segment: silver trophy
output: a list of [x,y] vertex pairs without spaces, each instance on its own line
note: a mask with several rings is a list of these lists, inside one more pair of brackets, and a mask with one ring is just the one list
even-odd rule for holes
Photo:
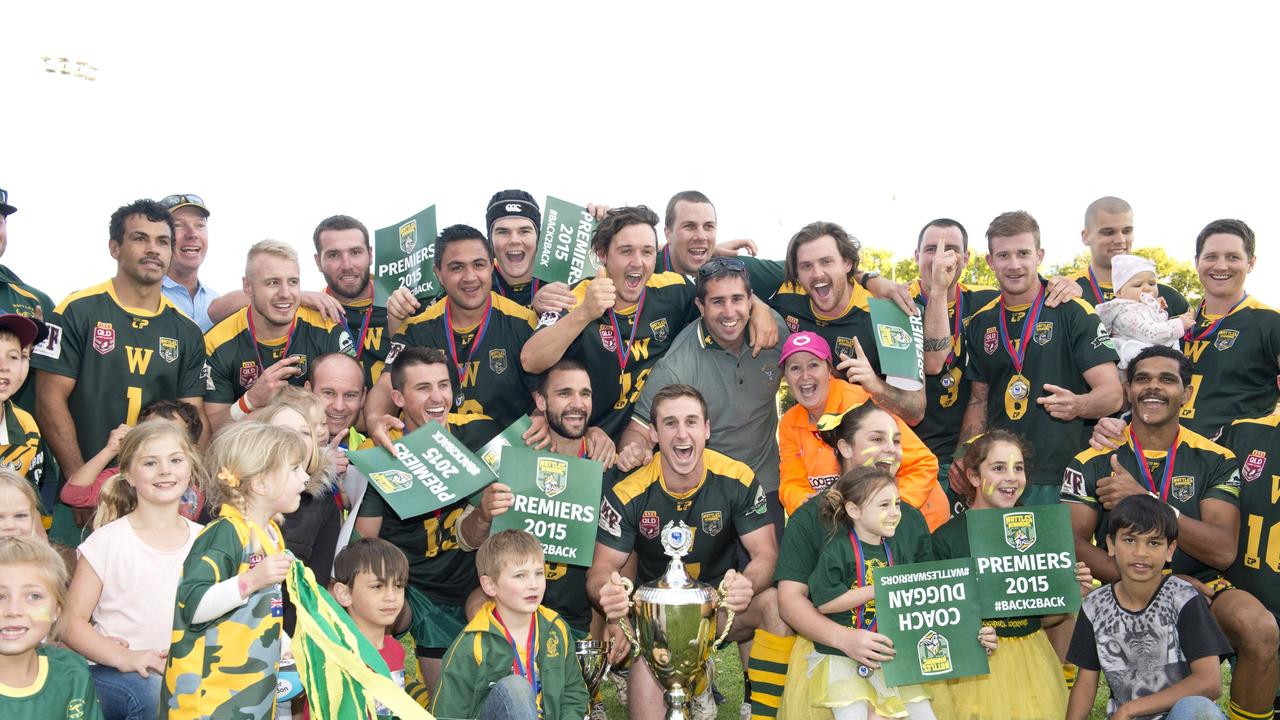
[[671,560],[664,575],[632,592],[632,584],[624,578],[631,601],[634,631],[625,619],[621,623],[624,633],[646,662],[664,691],[668,720],[687,720],[686,706],[698,687],[705,683],[705,668],[712,649],[726,638],[733,623],[734,613],[726,608],[726,624],[719,638],[715,638],[716,613],[724,604],[725,588],[723,582],[720,591],[690,577],[681,559],[688,553],[693,543],[693,532],[682,522],[668,522],[661,534],[661,543]]
[[594,702],[599,687],[611,668],[608,658],[612,645],[612,641],[580,640],[575,643],[575,654],[583,674],[585,683],[589,692],[588,705],[588,710]]

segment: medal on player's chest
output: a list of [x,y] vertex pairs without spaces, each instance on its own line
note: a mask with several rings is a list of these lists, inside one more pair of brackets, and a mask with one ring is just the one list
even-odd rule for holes
[[1041,283],[1037,296],[1024,315],[1022,331],[1016,344],[1009,332],[1007,316],[1009,313],[1001,296],[999,322],[1000,340],[1010,359],[1015,372],[1009,380],[1005,390],[1005,411],[1008,418],[1015,421],[1022,419],[1027,413],[1032,390],[1032,383],[1024,373],[1026,353],[1043,307],[1045,296],[1045,286]]

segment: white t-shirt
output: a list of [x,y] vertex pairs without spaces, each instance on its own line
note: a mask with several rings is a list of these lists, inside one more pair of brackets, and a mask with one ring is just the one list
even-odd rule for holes
[[123,638],[133,650],[167,650],[171,645],[173,615],[183,564],[202,526],[186,519],[189,535],[182,547],[169,551],[158,550],[146,544],[135,532],[126,517],[118,519],[93,532],[78,548],[80,555],[87,560],[102,582],[102,591],[92,619],[98,631],[108,636]]

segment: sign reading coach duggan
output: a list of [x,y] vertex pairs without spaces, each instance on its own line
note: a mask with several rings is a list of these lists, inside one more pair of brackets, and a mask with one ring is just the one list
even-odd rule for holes
[[989,673],[987,657],[978,640],[982,620],[977,595],[976,573],[971,559],[961,559],[877,568],[874,584],[878,631],[891,639],[896,653],[894,659],[883,665],[887,685],[896,686]]
[[494,473],[470,452],[439,423],[432,421],[394,443],[395,456],[380,447],[348,453],[349,461],[368,477],[369,484],[402,519],[413,517],[447,506],[478,491],[496,479]]
[[978,572],[979,596],[984,618],[1021,617],[1078,612],[1080,605],[1080,588],[1075,579],[1075,550],[1068,507],[1064,505],[970,510],[967,523],[971,554]]
[[547,562],[569,564],[589,567],[593,559],[597,526],[597,511],[600,506],[603,468],[597,461],[546,452],[539,452],[523,446],[513,445],[502,450],[500,481],[510,487],[515,497],[512,507],[505,513],[494,518],[491,533],[509,529],[523,530],[537,537],[543,548]]

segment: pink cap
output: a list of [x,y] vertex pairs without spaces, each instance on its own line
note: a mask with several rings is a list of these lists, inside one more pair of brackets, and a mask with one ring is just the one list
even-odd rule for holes
[[825,361],[830,361],[832,357],[830,347],[827,341],[816,333],[808,331],[792,333],[784,343],[779,363],[779,367],[785,363],[788,357],[798,352],[807,352]]

